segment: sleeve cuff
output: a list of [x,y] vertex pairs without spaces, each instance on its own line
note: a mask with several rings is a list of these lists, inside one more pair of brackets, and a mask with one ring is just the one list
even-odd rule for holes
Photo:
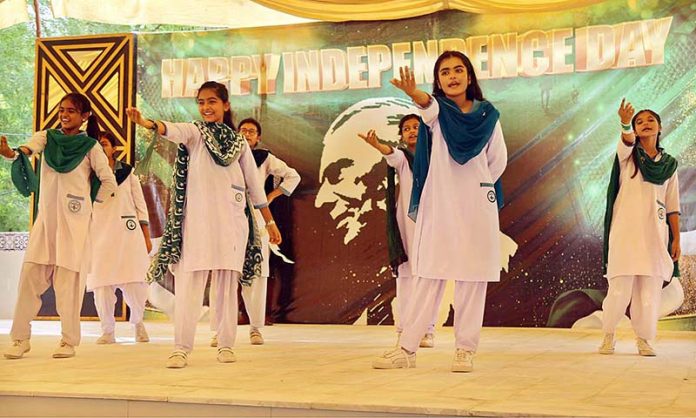
[[19,156],[19,154],[21,151],[17,149],[14,149],[15,153],[14,157],[7,157],[3,155],[2,156],[3,159],[7,161],[15,161]]
[[259,209],[264,208],[269,206],[268,202],[264,202],[264,203],[258,205],[254,205],[255,210],[256,209]]
[[290,191],[289,191],[283,187],[282,186],[282,185],[278,187],[285,196],[289,196],[293,193]]
[[138,222],[142,225],[150,226],[149,225],[149,221],[147,220],[141,220]]

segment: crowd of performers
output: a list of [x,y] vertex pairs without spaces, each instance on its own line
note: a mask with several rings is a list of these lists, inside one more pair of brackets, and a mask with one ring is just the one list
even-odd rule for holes
[[[238,285],[250,319],[250,343],[262,345],[270,245],[281,244],[282,237],[268,206],[279,195],[290,196],[301,180],[297,172],[260,145],[262,128],[258,120],[246,119],[234,127],[227,87],[211,80],[198,89],[197,101],[201,119],[190,124],[148,119],[136,108],[126,109],[131,121],[178,145],[169,210],[160,246],[152,259],[147,209],[140,184],[131,166],[114,159],[115,136],[101,131],[88,99],[79,93],[68,93],[59,104],[60,128],[36,132],[26,145],[13,149],[1,138],[0,154],[12,163],[12,180],[23,195],[35,194],[38,211],[20,275],[19,292],[11,332],[11,344],[4,354],[7,359],[20,359],[30,350],[31,323],[41,307],[41,295],[53,284],[63,334],[53,358],[73,357],[80,342],[80,310],[85,287],[93,293],[102,329],[98,344],[114,343],[116,290],[120,288],[130,311],[137,342],[149,341],[143,321],[148,281],[160,281],[169,270],[175,276],[175,347],[165,363],[168,368],[184,368],[188,363],[209,277],[212,330],[219,363],[236,362],[233,350],[238,322]],[[387,164],[387,236],[390,264],[396,277],[398,316],[396,345],[373,360],[374,369],[415,368],[418,347],[433,347],[436,315],[448,281],[455,280],[454,307],[455,352],[452,367],[453,372],[471,372],[483,322],[487,283],[500,281],[499,211],[504,204],[500,178],[507,165],[507,152],[497,108],[485,99],[470,60],[460,52],[446,51],[436,59],[432,92],[420,91],[408,66],[391,83],[411,98],[419,113],[404,116],[399,123],[400,146],[392,147],[377,137],[374,130],[355,134],[382,154]],[[619,106],[620,136],[607,194],[604,242],[604,266],[609,289],[603,304],[603,340],[598,350],[602,355],[614,353],[616,327],[629,306],[639,355],[657,355],[648,341],[655,338],[662,284],[678,273],[679,243],[679,192],[676,160],[660,147],[661,119],[651,110],[636,111],[625,99]],[[262,184],[270,175],[280,181],[267,195]],[[28,157],[42,154],[37,178]]]

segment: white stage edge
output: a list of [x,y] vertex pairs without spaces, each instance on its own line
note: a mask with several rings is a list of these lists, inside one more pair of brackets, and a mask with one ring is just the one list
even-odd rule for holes
[[[435,349],[420,349],[415,370],[371,370],[372,358],[396,342],[392,326],[277,325],[265,328],[266,346],[250,346],[247,326],[240,326],[235,349],[237,363],[217,364],[215,349],[207,346],[210,336],[206,323],[199,324],[196,347],[185,370],[171,370],[163,367],[173,343],[172,325],[166,322],[147,323],[152,342],[135,345],[129,324],[117,324],[118,344],[98,347],[99,323],[83,322],[84,339],[74,359],[52,359],[50,355],[59,338],[58,322],[35,322],[32,351],[22,360],[0,360],[0,416],[90,416],[133,417],[158,416],[409,416],[676,416],[696,416],[696,332],[660,331],[656,344],[657,358],[638,357],[630,331],[620,331],[616,355],[604,356],[595,353],[602,334],[598,331],[546,329],[484,328],[473,374],[456,374],[449,371],[453,353],[453,336],[451,328],[437,330]],[[1,349],[7,348],[10,321],[0,321]]]

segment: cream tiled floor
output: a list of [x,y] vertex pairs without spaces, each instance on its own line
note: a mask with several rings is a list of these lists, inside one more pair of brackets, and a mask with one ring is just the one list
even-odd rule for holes
[[[237,364],[218,364],[215,359],[216,350],[207,346],[210,335],[205,324],[199,324],[197,345],[185,370],[168,370],[163,365],[173,345],[172,325],[165,322],[147,323],[152,342],[134,345],[131,327],[124,322],[117,325],[118,344],[106,346],[93,344],[100,332],[97,322],[83,322],[83,341],[75,358],[55,360],[49,357],[60,335],[58,322],[34,322],[33,350],[23,360],[0,360],[0,416],[345,416],[434,415],[541,416],[696,416],[696,333],[661,331],[655,345],[659,355],[655,359],[637,356],[630,332],[620,332],[615,356],[594,354],[601,336],[598,331],[539,329],[485,328],[473,374],[454,374],[449,371],[453,353],[453,334],[450,328],[438,330],[435,349],[420,349],[416,369],[387,371],[370,369],[372,358],[395,343],[392,327],[305,325],[276,325],[265,329],[266,346],[250,346],[246,326],[240,327],[236,350]],[[8,346],[10,321],[0,321],[0,349]]]

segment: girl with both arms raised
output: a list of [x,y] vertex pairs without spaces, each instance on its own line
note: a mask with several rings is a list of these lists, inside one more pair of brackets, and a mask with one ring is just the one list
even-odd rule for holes
[[120,288],[124,298],[130,309],[129,322],[135,327],[135,338],[137,342],[148,342],[149,338],[143,322],[143,318],[148,292],[148,288],[145,279],[150,261],[148,255],[152,247],[150,238],[148,210],[138,178],[133,172],[133,167],[114,158],[117,141],[114,135],[109,132],[101,132],[99,141],[109,161],[109,165],[114,172],[118,186],[115,202],[105,207],[96,208],[93,215],[96,226],[91,233],[93,246],[91,266],[87,279],[87,291],[94,291],[94,301],[101,323],[102,335],[95,343],[100,344],[111,344],[116,342],[115,333],[114,307],[117,300],[115,290]]
[[170,210],[159,250],[149,272],[149,280],[160,280],[170,265],[175,278],[175,349],[168,358],[166,366],[170,368],[181,368],[187,365],[188,354],[192,351],[196,328],[203,300],[208,274],[212,276],[211,288],[215,289],[215,308],[218,337],[218,361],[225,363],[237,361],[231,348],[236,338],[238,310],[237,290],[238,282],[260,276],[261,247],[258,231],[248,204],[248,199],[261,211],[271,243],[280,243],[281,235],[272,217],[258,172],[246,141],[233,128],[228,92],[225,86],[216,82],[205,82],[197,93],[198,109],[203,120],[192,123],[173,123],[144,119],[136,108],[127,109],[128,118],[145,128],[154,129],[165,138],[179,145]]
[[[38,202],[38,215],[32,227],[20,277],[18,298],[10,334],[14,344],[4,353],[7,359],[19,359],[30,350],[31,322],[38,313],[42,304],[41,296],[52,284],[55,292],[56,309],[61,321],[61,340],[53,354],[54,358],[73,357],[81,339],[80,315],[85,283],[80,273],[88,261],[84,256],[89,253],[88,237],[93,209],[111,199],[118,186],[103,150],[97,143],[99,127],[89,101],[83,94],[71,93],[61,99],[58,110],[60,128],[36,132],[29,142],[15,150],[9,148],[6,138],[0,138],[0,155],[13,161],[13,181],[23,195],[27,196],[34,191]],[[42,153],[39,190],[27,156]],[[81,131],[81,126],[87,121],[87,132]]]
[[[404,324],[408,322],[407,316],[412,298],[415,280],[412,276],[412,271],[409,259],[414,234],[415,224],[408,216],[413,179],[412,169],[420,121],[420,117],[414,114],[410,114],[401,118],[399,125],[399,133],[402,146],[395,148],[380,142],[374,129],[365,134],[358,134],[364,141],[382,154],[388,165],[386,198],[387,214],[387,236],[391,271],[396,277],[396,297],[398,310],[397,335],[397,347],[398,347]],[[434,345],[434,328],[438,312],[438,306],[433,306],[432,320],[418,346],[431,349]],[[397,174],[399,179],[399,189],[397,198],[395,178]],[[418,307],[422,306],[419,302],[415,302]]]
[[652,110],[642,110],[636,113],[632,105],[623,99],[618,112],[621,122],[622,130],[608,188],[604,230],[604,266],[609,285],[607,295],[603,303],[603,324],[604,338],[598,352],[602,354],[613,354],[615,349],[615,331],[630,302],[630,315],[639,354],[643,356],[656,356],[655,351],[648,342],[655,337],[663,282],[670,281],[673,276],[679,276],[678,261],[681,252],[680,243],[679,210],[680,206],[677,161],[663,150],[660,144],[662,126],[660,116]]
[[413,73],[407,68],[400,69],[400,79],[393,79],[391,83],[406,93],[419,108],[423,123],[420,127],[413,168],[414,180],[409,215],[416,220],[411,261],[413,276],[416,280],[412,300],[420,302],[411,304],[399,347],[384,353],[373,361],[373,367],[386,369],[415,367],[415,352],[432,319],[433,306],[439,306],[447,280],[455,280],[454,321],[456,350],[452,367],[453,372],[469,372],[473,370],[473,357],[478,345],[484,313],[487,283],[500,280],[500,247],[498,209],[502,201],[499,179],[507,164],[507,152],[498,118],[499,114],[493,105],[484,99],[470,60],[461,52],[447,51],[438,57],[434,67],[433,96],[417,88]]

